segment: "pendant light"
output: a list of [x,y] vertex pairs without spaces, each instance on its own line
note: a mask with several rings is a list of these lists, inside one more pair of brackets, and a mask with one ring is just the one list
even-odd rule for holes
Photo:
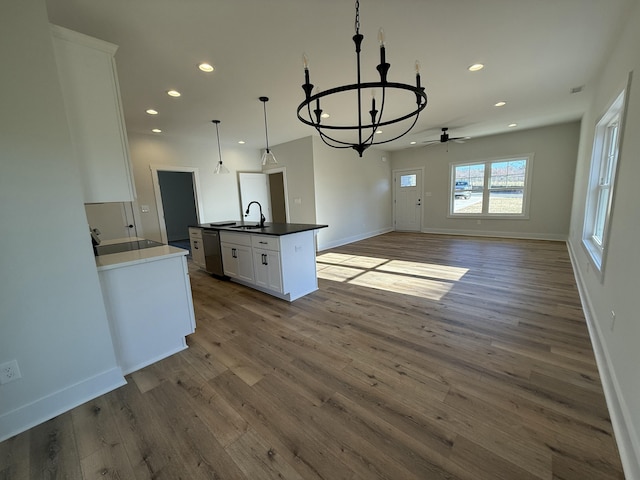
[[263,96],[258,98],[263,104],[264,113],[265,131],[266,145],[266,149],[262,156],[262,165],[275,165],[278,163],[273,153],[269,150],[268,131],[267,122],[266,103],[270,98]]
[[230,173],[228,169],[224,166],[222,161],[219,134],[218,125],[220,124],[220,120],[212,120],[216,127],[217,140],[219,157],[219,161],[216,165],[214,170],[214,174],[226,174]]

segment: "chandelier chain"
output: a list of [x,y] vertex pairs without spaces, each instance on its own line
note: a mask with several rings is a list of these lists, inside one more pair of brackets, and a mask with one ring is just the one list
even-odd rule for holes
[[355,5],[356,10],[355,21],[355,31],[357,35],[359,33],[360,25],[359,2],[359,0],[356,0]]

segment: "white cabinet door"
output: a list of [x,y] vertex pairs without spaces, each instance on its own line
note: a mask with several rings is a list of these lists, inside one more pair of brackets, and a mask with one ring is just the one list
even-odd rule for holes
[[224,274],[231,278],[239,278],[239,263],[236,251],[237,251],[237,247],[233,244],[222,243],[221,246],[223,265]]
[[251,247],[249,246],[225,243],[221,243],[224,274],[232,278],[236,278],[248,282],[253,283],[254,279],[253,256]]
[[278,292],[283,294],[282,283],[282,276],[280,256],[279,252],[270,250],[253,248],[253,252],[254,258],[255,284],[260,287]]
[[189,232],[191,252],[192,261],[198,266],[202,268],[206,268],[205,254],[204,249],[202,235],[202,229],[198,228],[193,228],[189,227]]
[[52,24],[51,29],[57,67],[75,155],[79,164],[85,192],[84,203],[135,201],[135,192],[128,151],[128,147],[114,57],[117,46]]

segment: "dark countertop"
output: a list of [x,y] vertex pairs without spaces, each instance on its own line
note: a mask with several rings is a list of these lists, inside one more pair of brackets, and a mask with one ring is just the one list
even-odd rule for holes
[[212,230],[269,235],[279,236],[291,234],[328,227],[328,225],[312,224],[280,223],[275,223],[265,222],[264,228],[237,228],[241,226],[247,226],[252,227],[258,224],[255,222],[229,221],[227,222],[216,222],[192,225],[194,227]]

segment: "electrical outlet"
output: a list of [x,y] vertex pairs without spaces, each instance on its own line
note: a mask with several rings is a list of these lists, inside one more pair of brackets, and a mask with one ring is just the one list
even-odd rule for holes
[[22,377],[21,376],[17,361],[13,359],[12,361],[4,363],[0,365],[0,384],[5,384],[18,379]]

